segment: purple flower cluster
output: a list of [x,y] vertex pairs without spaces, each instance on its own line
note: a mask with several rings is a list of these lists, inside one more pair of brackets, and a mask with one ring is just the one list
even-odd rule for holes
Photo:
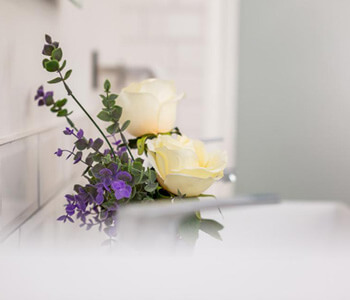
[[110,193],[111,189],[112,189],[117,200],[120,200],[124,198],[129,198],[132,190],[130,185],[126,184],[126,182],[131,182],[132,178],[129,172],[123,171],[117,171],[118,167],[114,162],[109,168],[105,168],[99,171],[96,176],[100,181],[98,187],[100,190],[100,195],[103,188]]
[[[114,144],[116,147],[115,154],[121,160],[118,162],[108,161],[107,157],[111,154],[109,149],[101,150],[103,142],[100,138],[94,140],[86,138],[82,129],[78,129],[66,127],[63,133],[76,139],[72,150],[65,150],[60,148],[54,153],[60,158],[64,153],[68,153],[67,158],[74,157],[74,164],[81,162],[88,166],[84,174],[89,183],[84,186],[76,185],[74,189],[76,193],[74,194],[66,195],[67,203],[65,207],[65,215],[60,216],[57,220],[65,222],[68,221],[73,222],[73,216],[82,222],[81,226],[86,226],[88,230],[93,226],[98,225],[105,228],[105,232],[109,235],[115,232],[115,217],[118,206],[125,201],[129,201],[132,195],[133,176],[127,172],[125,166],[128,162],[128,158],[125,147],[120,147],[121,141],[114,138]],[[90,150],[90,153],[83,157],[83,150]]]
[[[117,209],[117,201],[130,198],[132,191],[130,184],[132,180],[132,176],[126,171],[119,170],[118,165],[112,162],[107,168],[103,168],[95,174],[96,183],[92,184],[93,183],[88,184],[84,187],[80,186],[76,187],[76,195],[66,195],[67,202],[66,209],[66,214],[58,218],[59,221],[68,221],[73,222],[72,216],[76,214],[76,218],[81,220],[83,224],[91,226],[96,224],[90,219],[88,224],[87,223],[87,216],[91,215],[94,216],[94,221],[100,223],[113,215]],[[103,206],[105,209],[102,219],[98,208],[103,204],[107,204]],[[108,206],[110,200],[112,200]]]
[[45,93],[44,90],[43,86],[40,86],[37,91],[35,98],[35,100],[38,100],[38,105],[40,106],[47,105],[51,105],[53,101],[53,92],[51,91],[49,91]]

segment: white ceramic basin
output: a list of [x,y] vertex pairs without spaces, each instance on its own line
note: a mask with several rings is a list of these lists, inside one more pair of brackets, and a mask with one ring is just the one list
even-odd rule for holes
[[[28,289],[18,289],[14,287],[22,283],[31,288],[31,297],[40,300],[50,295],[50,299],[88,299],[107,298],[115,295],[119,299],[153,299],[191,299],[290,300],[350,300],[350,291],[348,280],[350,273],[350,210],[348,204],[337,202],[311,201],[283,201],[278,204],[222,208],[223,217],[216,209],[202,212],[203,217],[216,219],[226,227],[221,232],[223,241],[216,240],[204,233],[200,233],[196,246],[190,253],[181,251],[171,256],[160,254],[153,247],[146,257],[142,251],[132,249],[131,245],[120,247],[116,250],[101,248],[99,243],[105,238],[96,232],[87,232],[81,229],[75,224],[63,224],[55,221],[61,211],[62,199],[57,199],[49,204],[38,214],[29,221],[2,246],[2,254],[7,248],[12,250],[1,257],[0,283],[9,278],[17,278],[12,283],[2,286],[0,293],[14,296],[3,299],[23,299],[28,293]],[[88,278],[80,274],[91,274],[88,276],[103,276],[103,281],[94,281],[94,288],[75,290],[76,285],[85,286]],[[74,282],[75,284],[56,289],[54,283],[63,279],[67,282]],[[40,266],[39,262],[46,262]]]

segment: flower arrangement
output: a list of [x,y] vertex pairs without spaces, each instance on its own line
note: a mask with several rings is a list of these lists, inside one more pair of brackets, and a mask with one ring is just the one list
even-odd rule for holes
[[[74,164],[84,164],[86,168],[82,175],[88,182],[84,185],[74,185],[74,193],[66,195],[65,213],[57,220],[74,222],[73,217],[80,221],[82,227],[90,228],[96,225],[110,236],[116,236],[116,214],[120,206],[135,202],[157,201],[155,199],[193,197],[201,195],[206,189],[223,176],[226,159],[224,152],[207,153],[202,142],[186,138],[175,125],[177,102],[185,95],[177,94],[173,83],[165,80],[151,79],[132,84],[122,90],[119,96],[111,92],[111,84],[107,79],[104,83],[104,94],[100,95],[103,107],[96,117],[108,124],[104,131],[86,110],[67,84],[73,70],[66,70],[67,61],[63,59],[63,52],[58,43],[46,34],[42,53],[45,57],[43,61],[43,67],[47,71],[58,75],[48,84],[62,83],[69,97],[79,106],[102,135],[94,139],[86,136],[83,130],[76,126],[71,117],[72,113],[65,108],[68,98],[56,99],[52,91],[45,92],[43,86],[39,87],[35,99],[39,106],[47,106],[57,117],[65,118],[68,124],[63,133],[75,140],[71,150],[58,148],[55,154],[59,157],[66,156],[67,159],[72,159]],[[205,220],[196,214],[197,221],[205,224]],[[126,139],[125,131],[136,138]],[[137,157],[132,153],[137,149]],[[222,228],[216,224],[217,230]]]

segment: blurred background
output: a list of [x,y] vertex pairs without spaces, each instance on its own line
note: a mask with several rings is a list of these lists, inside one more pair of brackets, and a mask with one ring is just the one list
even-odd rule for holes
[[[179,104],[177,124],[186,135],[207,141],[210,146],[224,148],[228,152],[230,169],[234,170],[233,185],[237,194],[276,193],[284,199],[313,200],[347,200],[349,195],[348,172],[350,165],[350,128],[349,123],[350,99],[350,41],[347,33],[350,23],[350,2],[339,0],[109,0],[0,0],[0,232],[5,235],[27,219],[52,198],[74,177],[79,175],[81,170],[52,155],[58,147],[71,144],[61,132],[65,125],[64,121],[57,120],[47,110],[37,107],[33,100],[37,87],[50,79],[41,66],[41,53],[45,32],[60,42],[69,66],[73,71],[70,83],[77,96],[92,113],[100,106],[99,95],[105,78],[111,79],[113,90],[118,93],[122,87],[133,81],[151,77],[173,80],[179,92],[186,92],[186,98]],[[76,123],[94,136],[98,135],[72,103]],[[65,92],[62,86],[54,85],[55,96],[64,97]]]

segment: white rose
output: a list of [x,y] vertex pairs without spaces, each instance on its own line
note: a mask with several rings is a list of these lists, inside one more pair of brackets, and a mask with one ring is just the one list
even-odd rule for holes
[[155,169],[157,173],[158,182],[167,190],[174,194],[186,194],[187,197],[192,197],[200,195],[212,185],[214,181],[218,180],[223,177],[223,171],[226,165],[227,158],[225,153],[221,151],[209,153],[205,150],[204,144],[200,141],[190,139],[184,136],[178,136],[175,138],[168,135],[160,135],[156,138],[146,142],[148,149],[148,156],[151,164]]
[[124,122],[129,119],[131,122],[127,130],[132,135],[138,137],[150,133],[154,134],[168,132],[172,130],[174,126],[176,117],[177,101],[183,98],[184,94],[177,95],[173,82],[156,79],[148,79],[137,83],[133,83],[128,86],[129,87],[123,88],[117,100],[117,104],[123,108],[121,122]]

